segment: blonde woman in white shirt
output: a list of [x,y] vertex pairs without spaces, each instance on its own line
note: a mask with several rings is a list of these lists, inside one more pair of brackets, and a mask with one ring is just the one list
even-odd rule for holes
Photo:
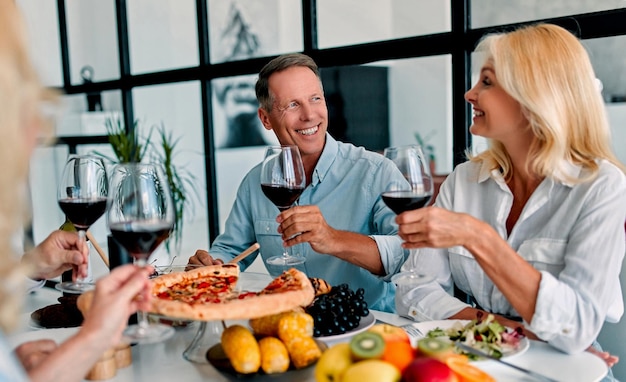
[[[12,240],[17,222],[24,222],[24,187],[26,183],[30,156],[39,138],[50,134],[40,114],[41,103],[54,100],[54,96],[40,86],[27,54],[22,19],[13,0],[0,0],[0,135],[0,162],[3,166],[0,182],[0,381],[81,381],[104,351],[119,343],[129,315],[139,308],[145,309],[149,307],[148,269],[142,269],[129,265],[116,268],[109,276],[97,281],[93,304],[78,333],[59,345],[47,340],[28,343],[13,354],[4,336],[16,325],[24,295],[23,283],[27,275],[45,277],[56,273],[58,268],[39,254],[31,253],[23,261],[15,254]],[[68,249],[62,243],[60,249]],[[137,301],[137,295],[144,297]],[[61,269],[67,267],[61,263]]]
[[[407,212],[398,216],[399,234],[412,253],[403,268],[435,277],[433,281],[395,294],[398,313],[419,321],[453,318],[474,319],[479,310],[495,313],[501,322],[510,326],[519,326],[521,320],[529,338],[538,338],[567,353],[581,352],[593,344],[605,321],[617,322],[624,313],[619,275],[625,250],[626,180],[623,167],[611,151],[610,132],[599,87],[586,51],[576,37],[561,27],[543,24],[485,37],[476,49],[484,58],[478,81],[464,96],[473,107],[471,133],[489,139],[489,148],[455,169],[442,185],[434,207]],[[473,299],[474,305],[453,297],[454,285]],[[603,356],[609,365],[617,361],[604,352]]]

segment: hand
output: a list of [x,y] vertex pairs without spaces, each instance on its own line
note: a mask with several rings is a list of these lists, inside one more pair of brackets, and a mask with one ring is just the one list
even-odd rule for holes
[[586,351],[596,355],[605,361],[605,362],[609,368],[613,366],[618,363],[619,359],[619,357],[611,354],[608,352],[604,351],[600,351],[592,346],[590,346]]
[[36,368],[59,346],[53,340],[47,339],[43,339],[41,340],[30,341],[20,344],[15,350],[16,356],[27,372]]
[[299,243],[309,243],[314,251],[321,253],[325,253],[332,254],[338,251],[338,241],[341,238],[338,231],[329,226],[318,207],[314,205],[307,205],[305,206],[296,206],[284,211],[278,216],[276,220],[279,224],[278,232],[282,234],[285,246],[289,247]]
[[433,207],[428,207],[404,212],[396,217],[396,222],[398,225],[398,234],[404,241],[403,248],[421,248],[425,247],[438,248],[447,248],[464,244],[463,234],[470,228],[471,223],[469,215],[452,212],[443,208]]
[[153,267],[139,267],[129,264],[112,269],[110,274],[97,281],[92,303],[86,313],[81,332],[92,333],[107,345],[105,349],[115,345],[120,341],[129,316],[139,310],[149,310],[151,306],[151,285],[148,277],[153,271]]
[[190,257],[188,261],[188,265],[198,265],[202,266],[223,264],[224,262],[220,259],[215,259],[210,255],[208,251],[199,249],[194,255]]
[[56,277],[70,269],[75,268],[78,277],[87,277],[87,269],[89,250],[86,242],[80,239],[77,233],[58,230],[53,232],[42,242],[23,256],[22,261],[26,261],[35,266],[30,276],[34,279],[48,279]]

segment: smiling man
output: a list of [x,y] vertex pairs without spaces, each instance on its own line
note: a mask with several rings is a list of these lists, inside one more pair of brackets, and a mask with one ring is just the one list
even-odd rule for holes
[[[339,142],[327,133],[328,113],[318,67],[311,58],[302,54],[289,54],[275,58],[262,68],[256,86],[256,95],[260,105],[258,115],[264,127],[274,132],[282,145],[297,145],[301,154],[306,175],[306,188],[300,197],[297,205],[279,214],[274,204],[263,194],[260,184],[260,164],[253,168],[242,181],[223,233],[217,237],[208,252],[200,250],[188,260],[195,264],[215,264],[228,261],[255,242],[261,244],[260,253],[265,258],[283,253],[283,246],[291,247],[291,253],[305,256],[308,276],[323,278],[333,285],[347,283],[353,290],[364,288],[365,298],[370,308],[393,313],[395,288],[388,280],[405,260],[407,253],[402,249],[395,222],[395,215],[383,202],[379,195],[393,182],[404,179],[394,164],[380,155],[350,144]],[[243,270],[252,263],[254,257],[247,257],[241,265]]]

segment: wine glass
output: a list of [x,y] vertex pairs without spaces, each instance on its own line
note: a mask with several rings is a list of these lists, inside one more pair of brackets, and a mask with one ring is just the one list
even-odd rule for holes
[[[161,166],[154,164],[127,163],[116,165],[112,171],[107,215],[109,228],[113,237],[135,259],[135,264],[141,267],[146,266],[148,258],[161,243],[168,238],[173,228],[175,219],[175,211],[168,183]],[[123,334],[133,342],[142,343],[152,343],[164,340],[171,336],[175,330],[170,326],[154,323],[149,323],[146,312],[138,311],[138,324],[129,326]]]
[[[285,145],[281,146],[272,146],[267,148],[261,170],[261,188],[266,197],[276,205],[281,212],[290,208],[297,200],[305,188],[306,182],[306,177],[300,153],[298,147],[294,145]],[[286,248],[281,256],[273,256],[266,259],[266,266],[271,276],[277,277],[285,270],[292,268],[296,268],[306,273],[304,265],[306,259],[301,256],[292,256]]]
[[[386,191],[381,194],[383,200],[388,207],[397,214],[424,207],[431,201],[433,192],[433,182],[428,161],[419,145],[408,145],[404,146],[392,147],[384,149],[384,156],[394,162],[407,182],[392,182]],[[411,287],[431,281],[432,277],[422,274],[418,270],[412,269],[395,274],[390,280],[398,287],[397,293],[406,293]]]
[[[90,226],[102,216],[106,209],[108,184],[106,170],[103,160],[99,157],[91,155],[71,155],[66,162],[58,189],[57,198],[59,206],[66,216],[76,229],[82,241],[86,241],[86,232]],[[74,277],[75,281],[65,281],[57,284],[56,288],[64,292],[79,294],[94,288],[93,283]]]
[[382,193],[382,198],[386,205],[397,214],[410,210],[417,209],[423,207],[429,203],[432,197],[433,191],[433,182],[429,167],[428,161],[419,145],[408,145],[407,146],[389,147],[384,150],[384,156],[392,161],[398,168],[407,182],[392,182],[389,186],[387,190]]

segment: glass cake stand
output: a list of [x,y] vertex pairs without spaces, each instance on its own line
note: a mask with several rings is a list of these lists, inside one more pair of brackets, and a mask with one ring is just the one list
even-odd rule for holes
[[[194,337],[188,347],[183,351],[183,358],[191,362],[205,364],[209,363],[206,356],[209,349],[221,341],[221,335],[225,327],[235,324],[240,324],[249,327],[248,320],[212,320],[210,321],[199,321],[198,329]],[[237,290],[254,291],[260,291],[271,282],[273,278],[268,274],[252,272],[240,272],[237,284]]]

